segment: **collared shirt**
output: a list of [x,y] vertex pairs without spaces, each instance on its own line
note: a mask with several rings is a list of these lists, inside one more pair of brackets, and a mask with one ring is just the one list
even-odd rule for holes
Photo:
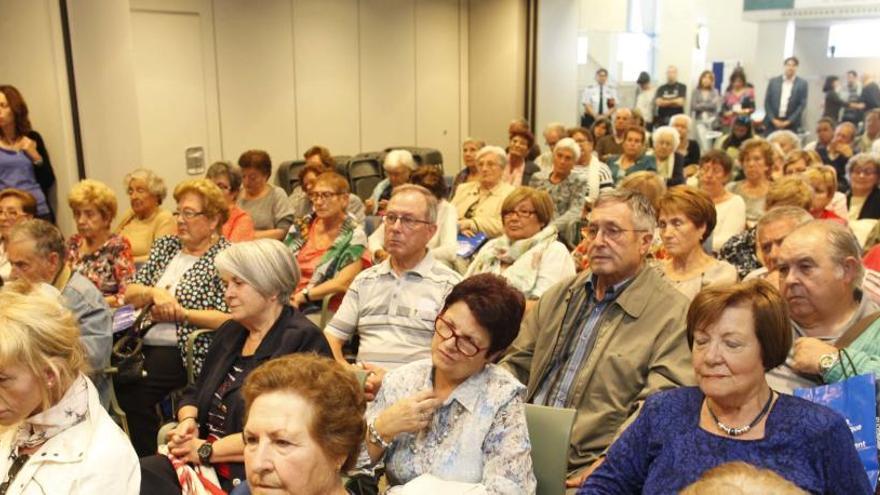
[[607,289],[604,296],[601,300],[597,300],[595,292],[596,278],[594,274],[585,284],[587,299],[584,305],[577,309],[579,313],[575,321],[576,326],[581,322],[580,330],[573,334],[572,340],[561,348],[564,354],[556,357],[535,396],[534,403],[556,407],[569,407],[570,391],[579,370],[593,349],[598,328],[602,321],[606,310],[626,288],[634,277],[625,280]]
[[[793,365],[794,361],[793,357],[794,351],[793,346],[785,363],[768,371],[766,374],[768,385],[778,392],[790,394],[797,388],[814,387],[823,383],[822,377],[815,375],[805,375],[794,370]],[[852,326],[864,318],[878,311],[878,306],[859,291],[856,297],[860,298],[859,305],[851,317],[835,336],[816,337],[821,341],[832,345]],[[793,340],[808,336],[805,331],[792,319]]]
[[594,84],[589,86],[583,91],[581,101],[583,105],[591,105],[595,113],[600,114],[606,113],[609,109],[608,100],[613,100],[617,98],[617,92],[614,86],[607,84],[603,86]]
[[787,116],[787,111],[789,102],[793,88],[794,84],[794,78],[788,79],[783,77],[782,81],[781,92],[779,107],[779,118],[784,120]]
[[[423,474],[429,473],[444,480],[483,484],[488,493],[523,494],[534,493],[536,484],[532,467],[528,431],[525,419],[524,400],[526,389],[508,371],[489,363],[485,368],[471,376],[456,387],[440,407],[434,412],[428,428],[417,433],[404,433],[397,436],[384,454],[386,472],[392,485],[406,483]],[[431,359],[425,359],[407,365],[389,373],[385,378],[375,401],[370,403],[365,417],[369,423],[390,406],[422,390],[433,388]],[[369,465],[362,451],[359,466]]]
[[510,164],[506,167],[505,167],[503,172],[502,181],[507,183],[515,187],[519,187],[522,183],[523,176],[525,167],[525,161],[518,167],[514,167]]
[[417,266],[399,275],[393,270],[389,259],[362,272],[355,278],[345,295],[339,309],[325,329],[328,334],[346,341],[357,332],[360,337],[358,359],[390,369],[430,356],[430,346],[434,331],[435,320],[448,294],[461,279],[460,275],[436,260],[428,253]]

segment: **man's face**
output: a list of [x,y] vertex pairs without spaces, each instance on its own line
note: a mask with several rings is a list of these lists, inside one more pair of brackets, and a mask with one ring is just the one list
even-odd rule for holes
[[868,136],[874,137],[878,137],[880,134],[880,115],[876,112],[872,112],[867,115],[865,122],[865,129]]
[[796,74],[797,68],[797,64],[792,60],[788,60],[784,65],[784,74],[787,79],[793,78]]
[[[428,243],[436,231],[436,225],[427,222],[427,204],[423,195],[416,192],[403,192],[393,196],[388,204],[385,215],[385,249],[393,258],[406,259],[424,252]],[[390,218],[397,218],[393,224],[388,222]]]
[[597,83],[600,85],[604,85],[607,81],[608,75],[606,71],[598,71],[595,78]]
[[777,265],[781,293],[788,302],[793,320],[801,324],[832,315],[841,308],[847,306],[843,302],[852,299],[852,285],[854,274],[846,270],[831,259],[827,241],[824,234],[811,230],[794,232],[784,240],[778,254]]
[[23,237],[12,238],[7,247],[7,256],[12,267],[11,274],[11,279],[22,279],[32,283],[52,283],[58,270],[58,257],[56,253],[50,253],[47,257],[37,251],[35,240]]
[[620,136],[622,136],[626,129],[630,124],[632,120],[632,114],[630,110],[624,108],[620,108],[615,112],[614,117],[614,126],[616,133]]
[[839,125],[835,131],[833,140],[838,143],[845,144],[852,144],[854,138],[854,134],[853,127],[849,125]]
[[544,132],[544,136],[546,145],[552,150],[555,146],[558,141],[563,137],[556,129],[551,129]]
[[677,82],[678,71],[676,67],[674,66],[670,66],[667,70],[667,80],[669,83],[673,83]]
[[848,72],[846,76],[848,85],[853,86],[857,84],[858,82],[858,78],[857,74],[852,73]]
[[640,266],[650,247],[652,236],[652,232],[635,231],[632,212],[626,202],[603,203],[591,212],[588,230],[592,239],[587,252],[592,272],[601,277],[605,277],[616,283],[634,275]]
[[758,258],[769,271],[775,270],[777,266],[778,258],[781,247],[784,240],[797,226],[794,220],[786,218],[760,226],[757,232],[757,244]]
[[820,143],[826,144],[830,143],[834,135],[834,128],[830,123],[826,122],[822,122],[817,125],[816,130],[817,138]]

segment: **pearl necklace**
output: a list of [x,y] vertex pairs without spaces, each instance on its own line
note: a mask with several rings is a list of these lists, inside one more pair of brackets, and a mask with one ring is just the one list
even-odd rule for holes
[[708,412],[718,428],[727,435],[735,437],[743,435],[749,431],[760,422],[763,417],[767,414],[770,408],[774,394],[774,392],[771,388],[768,399],[762,409],[754,419],[747,425],[739,427],[735,427],[729,426],[720,421],[709,405],[708,399],[706,399],[706,407]]

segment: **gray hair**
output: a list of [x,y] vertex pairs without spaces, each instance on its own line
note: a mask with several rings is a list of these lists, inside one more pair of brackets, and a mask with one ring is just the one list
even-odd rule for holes
[[691,127],[692,121],[691,117],[686,114],[682,113],[671,116],[669,123],[671,126],[677,120],[684,120],[689,129]]
[[852,169],[870,164],[874,167],[875,173],[880,174],[880,154],[862,152],[864,153],[859,153],[852,156],[847,163],[846,168],[846,176],[847,180],[851,185],[852,181]]
[[493,154],[497,156],[502,167],[506,167],[508,163],[507,154],[504,149],[498,146],[488,145],[483,147],[477,152],[476,159],[478,161],[484,156],[488,154]]
[[627,205],[632,213],[633,224],[636,229],[654,233],[656,226],[656,214],[654,209],[647,197],[638,192],[632,190],[621,188],[616,189],[602,189],[593,205],[594,210],[606,204],[623,203]]
[[231,192],[236,192],[240,190],[242,182],[242,174],[240,166],[239,166],[228,161],[219,161],[212,164],[208,169],[206,173],[206,178],[211,179],[224,176],[229,179]]
[[793,132],[787,129],[783,129],[772,132],[765,138],[772,144],[776,144],[781,141],[790,143],[793,149],[800,150],[801,146],[800,138]]
[[853,281],[853,289],[860,288],[864,274],[864,267],[861,261],[862,250],[858,239],[849,227],[830,220],[814,220],[796,229],[793,233],[803,233],[816,232],[823,235],[825,242],[819,244],[827,246],[829,257],[838,269],[842,269],[845,259],[851,257],[856,260],[857,271]]
[[543,133],[552,132],[556,132],[564,136],[566,132],[566,126],[563,124],[558,122],[554,122],[546,125]]
[[434,224],[437,222],[438,214],[439,202],[434,194],[426,188],[422,186],[414,184],[403,184],[393,189],[391,198],[400,194],[411,193],[415,193],[424,197],[426,204],[426,220]]
[[554,147],[554,152],[559,149],[567,149],[573,153],[574,159],[576,161],[580,160],[581,152],[580,146],[573,138],[567,137],[559,140]]
[[291,250],[280,241],[273,239],[259,239],[233,244],[218,253],[214,263],[219,272],[226,273],[236,277],[248,284],[265,297],[277,296],[280,303],[286,303],[300,280],[300,272],[295,256]]
[[51,253],[56,253],[59,258],[59,262],[64,263],[66,256],[66,248],[64,238],[60,230],[54,225],[42,219],[29,219],[18,224],[13,227],[10,232],[8,242],[23,237],[34,241],[36,251],[44,259]]
[[484,147],[486,143],[481,139],[476,138],[472,137],[468,137],[461,143],[464,145],[470,143],[477,144],[479,149],[480,148]]
[[137,179],[146,182],[149,192],[158,198],[158,203],[162,203],[167,195],[167,189],[163,179],[156,174],[151,170],[143,168],[138,168],[127,174],[123,180],[123,184],[126,188],[130,187],[130,181]]
[[668,135],[672,137],[673,141],[673,149],[677,149],[680,144],[680,136],[678,131],[674,128],[668,125],[666,126],[662,126],[655,129],[652,134],[652,142],[655,143],[659,140],[660,137],[664,135]]
[[773,208],[760,217],[756,226],[756,233],[760,238],[760,231],[769,224],[784,220],[789,220],[795,223],[795,228],[815,220],[814,217],[807,211],[802,208],[794,206],[782,206]]
[[397,149],[389,152],[385,157],[383,167],[386,170],[397,168],[403,166],[407,167],[411,171],[415,170],[416,167],[414,159],[412,155],[409,151],[401,149]]

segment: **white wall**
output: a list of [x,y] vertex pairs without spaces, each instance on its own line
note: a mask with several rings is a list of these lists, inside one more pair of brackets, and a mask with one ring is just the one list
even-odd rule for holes
[[579,98],[578,90],[577,39],[579,10],[577,4],[568,0],[546,0],[538,3],[536,70],[536,105],[535,128],[539,143],[544,144],[540,134],[548,123],[557,122],[569,124],[579,119],[579,109],[571,103]]
[[72,219],[66,203],[66,192],[78,179],[67,76],[65,64],[60,14],[57,0],[0,0],[0,44],[8,48],[0,59],[0,79],[5,84],[12,84],[21,91],[28,105],[32,125],[44,138],[57,180],[56,191],[58,222],[67,234],[72,230]]

